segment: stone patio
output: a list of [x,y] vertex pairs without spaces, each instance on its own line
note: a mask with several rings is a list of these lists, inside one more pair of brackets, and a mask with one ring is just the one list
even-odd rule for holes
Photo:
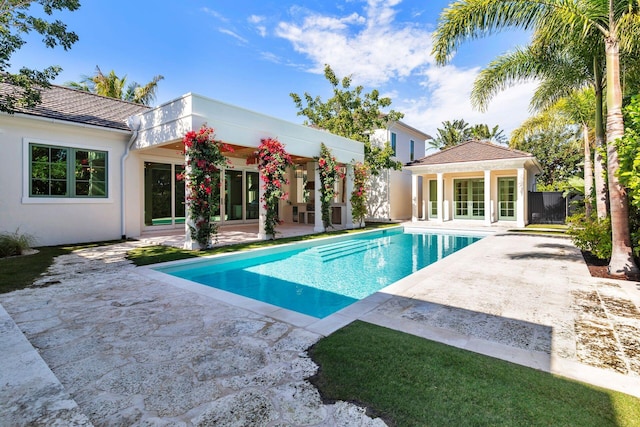
[[578,250],[567,240],[552,237],[499,234],[488,237],[321,321],[230,296],[220,296],[197,284],[190,288],[142,268],[136,268],[123,258],[126,251],[145,242],[131,242],[83,250],[59,257],[46,275],[31,288],[0,295],[0,347],[2,387],[0,393],[0,425],[20,425],[255,426],[383,426],[383,420],[369,418],[363,409],[349,403],[323,404],[317,390],[305,380],[318,369],[305,350],[323,336],[355,319],[359,319],[554,373],[640,396],[640,284],[591,278]]

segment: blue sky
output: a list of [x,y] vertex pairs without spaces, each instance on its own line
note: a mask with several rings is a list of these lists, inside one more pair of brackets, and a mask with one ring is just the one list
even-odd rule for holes
[[519,32],[509,32],[465,43],[447,67],[436,66],[431,55],[431,37],[440,13],[450,2],[441,0],[337,0],[330,2],[307,0],[224,1],[220,0],[153,1],[149,0],[85,0],[78,11],[55,15],[79,35],[79,41],[68,51],[46,48],[35,35],[29,36],[27,44],[11,58],[12,68],[60,65],[64,70],[54,83],[60,84],[92,74],[98,65],[105,74],[112,70],[142,84],[161,73],[165,78],[159,83],[156,105],[190,92],[198,93],[218,100],[298,123],[303,123],[288,93],[308,93],[325,99],[331,96],[330,86],[323,76],[324,63],[330,64],[338,76],[353,75],[353,85],[362,84],[367,92],[374,88],[393,99],[392,109],[406,113],[403,122],[433,135],[442,121],[462,118],[471,123],[497,124],[508,133],[529,116],[528,107],[533,85],[527,84],[513,88],[495,98],[488,112],[483,114],[473,110],[469,101],[469,94],[475,75],[493,58],[527,41],[527,35]]

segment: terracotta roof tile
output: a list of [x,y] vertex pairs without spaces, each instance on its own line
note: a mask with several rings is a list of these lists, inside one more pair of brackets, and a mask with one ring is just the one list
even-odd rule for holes
[[[41,95],[42,103],[32,108],[18,109],[18,113],[98,126],[115,129],[129,130],[125,122],[129,116],[148,111],[150,107],[116,99],[100,96],[87,92],[55,85],[43,90]],[[11,90],[11,86],[3,83],[0,86],[0,92],[4,93]]]
[[487,141],[470,140],[450,148],[445,149],[416,160],[407,164],[407,166],[432,165],[468,162],[494,160],[513,159],[527,157],[534,157],[529,153],[494,144]]

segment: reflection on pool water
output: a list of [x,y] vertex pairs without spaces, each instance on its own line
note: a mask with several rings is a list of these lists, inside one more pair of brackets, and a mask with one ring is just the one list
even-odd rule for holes
[[404,232],[401,227],[368,233],[292,245],[247,253],[241,253],[164,267],[159,267],[154,270],[175,276],[319,318],[323,318],[352,304],[482,238],[481,235]]

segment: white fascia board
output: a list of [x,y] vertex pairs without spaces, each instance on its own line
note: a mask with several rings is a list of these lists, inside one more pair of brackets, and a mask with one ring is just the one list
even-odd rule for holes
[[467,162],[463,162],[442,164],[405,166],[404,168],[408,169],[414,174],[441,173],[449,173],[472,172],[488,170],[502,170],[524,168],[528,169],[535,168],[539,170],[535,165],[538,162],[532,158],[528,157],[526,158],[507,159]]
[[151,110],[139,115],[140,119],[140,126],[138,136],[134,145],[133,149],[140,149],[163,145],[177,140],[181,140],[186,132],[193,129],[193,124],[192,99],[191,94],[188,94],[169,102],[163,104]]
[[271,137],[283,143],[290,154],[310,158],[319,155],[320,143],[323,142],[332,152],[338,162],[345,163],[364,160],[364,147],[362,143],[309,127],[300,125],[211,99],[197,94],[187,94],[180,98],[162,105],[142,115],[142,125],[136,145],[137,149],[166,144],[181,139],[187,131],[198,128],[205,123],[215,129],[216,138],[231,144],[248,147],[258,147],[261,139]]
[[330,149],[338,162],[345,163],[364,160],[364,145],[359,142],[306,126],[293,123],[260,113],[228,104],[198,95],[193,95],[193,113],[199,117],[205,118],[207,123],[215,129],[216,137],[228,143],[249,147],[257,147],[263,138],[275,138],[285,145],[286,150],[292,155],[306,157],[318,156],[322,142]]

